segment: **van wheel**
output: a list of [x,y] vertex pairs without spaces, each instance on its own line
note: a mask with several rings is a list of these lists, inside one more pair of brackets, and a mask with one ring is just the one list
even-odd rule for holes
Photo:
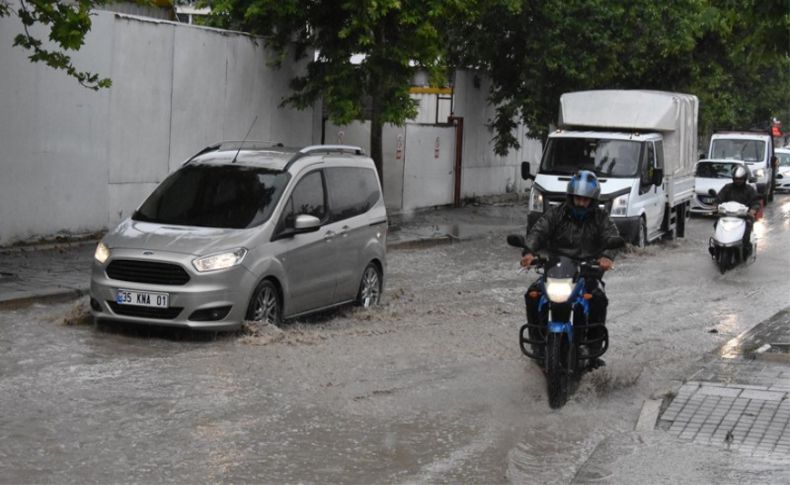
[[646,227],[645,219],[642,217],[640,217],[639,222],[638,234],[637,234],[635,243],[637,247],[642,248],[646,247],[647,244]]
[[257,287],[250,301],[247,313],[247,319],[252,321],[261,322],[277,325],[281,324],[282,312],[282,308],[278,292],[276,287],[270,280],[264,280]]
[[379,268],[371,261],[366,267],[363,273],[356,304],[365,308],[368,308],[379,303],[382,289],[382,281]]

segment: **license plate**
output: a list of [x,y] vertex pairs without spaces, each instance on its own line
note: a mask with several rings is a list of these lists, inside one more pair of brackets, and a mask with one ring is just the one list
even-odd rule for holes
[[120,305],[129,305],[150,307],[163,308],[168,308],[169,304],[169,293],[147,292],[143,292],[119,289],[116,294],[116,303]]

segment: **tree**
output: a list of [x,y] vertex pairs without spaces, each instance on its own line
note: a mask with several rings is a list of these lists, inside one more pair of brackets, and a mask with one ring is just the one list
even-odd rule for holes
[[[105,4],[109,0],[19,0],[18,7],[13,9],[9,0],[0,0],[0,17],[17,16],[22,24],[24,32],[16,35],[13,46],[19,46],[32,52],[28,58],[33,62],[42,62],[53,68],[65,71],[70,76],[76,79],[81,85],[94,90],[111,87],[111,79],[101,78],[98,74],[79,70],[73,65],[71,58],[65,51],[76,51],[84,44],[85,36],[91,27],[90,11],[95,7]],[[57,46],[53,48],[45,47],[43,41],[32,32],[36,26],[43,26],[49,30],[49,40]]]
[[[382,128],[385,123],[401,124],[416,115],[416,105],[409,95],[411,81],[417,69],[427,69],[434,78],[442,76],[444,44],[440,27],[452,10],[462,9],[453,2],[438,0],[399,0],[318,2],[309,0],[207,0],[214,13],[210,21],[215,26],[240,30],[263,37],[267,46],[275,50],[281,60],[292,54],[296,60],[307,58],[306,72],[291,81],[292,94],[282,103],[302,109],[321,99],[329,118],[339,125],[370,116],[371,122],[370,154],[382,176]],[[360,55],[361,61],[356,65],[350,61],[352,55]]]
[[695,93],[700,99],[700,126],[709,130],[713,127],[751,127],[760,121],[767,123],[770,113],[790,105],[788,78],[788,17],[783,1],[723,0],[675,0],[664,2],[649,0],[489,0],[478,16],[469,21],[454,23],[449,34],[455,47],[450,57],[450,64],[478,69],[493,80],[489,100],[497,108],[492,124],[496,151],[502,155],[519,143],[512,134],[518,119],[523,120],[533,135],[542,138],[557,119],[559,99],[562,92],[601,88],[654,89]]

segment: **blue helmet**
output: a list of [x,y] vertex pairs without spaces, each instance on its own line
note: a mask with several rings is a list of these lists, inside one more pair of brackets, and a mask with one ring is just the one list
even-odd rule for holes
[[573,176],[567,186],[567,195],[571,197],[574,196],[586,197],[595,200],[597,200],[600,194],[600,184],[593,172],[586,170],[581,170]]

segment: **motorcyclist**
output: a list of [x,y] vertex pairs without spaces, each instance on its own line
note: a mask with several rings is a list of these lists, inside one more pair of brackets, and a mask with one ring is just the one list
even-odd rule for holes
[[[582,170],[573,176],[567,185],[565,202],[560,205],[549,208],[528,233],[525,242],[521,265],[527,268],[531,265],[538,251],[545,250],[554,254],[580,259],[596,259],[603,272],[613,267],[613,255],[605,251],[612,240],[619,239],[619,231],[606,212],[598,208],[597,200],[600,194],[600,184],[593,172]],[[590,301],[590,323],[605,323],[608,300],[601,287],[603,282],[595,278],[587,278],[587,291],[593,295]],[[538,289],[537,282],[530,287],[525,296],[529,320],[537,323],[538,311],[538,300],[529,297]],[[595,359],[589,365],[594,368],[605,364],[601,359]],[[532,333],[530,339],[542,339]],[[599,337],[591,332],[590,339]],[[537,347],[538,354],[543,349]]]
[[751,251],[750,236],[752,229],[754,219],[761,206],[758,195],[754,187],[746,183],[749,175],[748,170],[745,166],[738,166],[733,170],[732,177],[732,182],[727,184],[721,189],[717,195],[716,205],[726,202],[732,201],[740,203],[748,207],[748,212],[746,220],[746,227],[744,233],[743,244],[747,253]]

